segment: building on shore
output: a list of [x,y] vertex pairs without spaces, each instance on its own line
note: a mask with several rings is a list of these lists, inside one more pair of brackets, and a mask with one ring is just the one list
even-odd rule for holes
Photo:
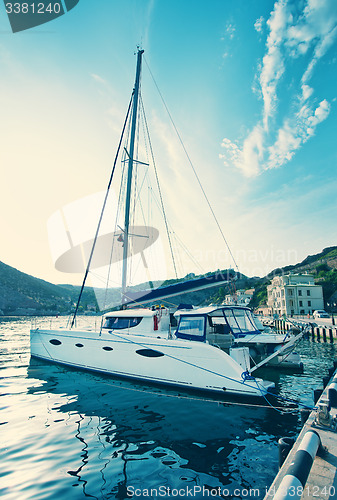
[[246,290],[237,290],[234,294],[230,294],[226,295],[224,301],[223,300],[223,305],[233,305],[248,306],[253,296],[255,289],[250,289]]
[[323,292],[321,285],[315,285],[313,275],[307,274],[288,274],[290,275],[277,276],[272,279],[271,283],[267,288],[267,304],[273,314],[290,316],[297,315],[311,315],[316,309],[324,309]]
[[272,311],[271,307],[266,304],[262,304],[258,306],[254,312],[255,312],[255,314],[262,316],[272,316]]

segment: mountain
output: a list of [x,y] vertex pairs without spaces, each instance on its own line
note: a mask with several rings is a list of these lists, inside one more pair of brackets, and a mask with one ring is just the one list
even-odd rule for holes
[[[69,285],[56,285],[21,272],[12,267],[0,262],[0,315],[45,315],[68,314],[72,312],[79,295],[80,287]],[[300,263],[294,265],[276,269],[263,278],[248,278],[241,274],[235,284],[236,289],[255,288],[255,292],[250,305],[254,308],[267,301],[267,286],[273,277],[280,274],[309,272],[314,275],[316,283],[322,285],[325,304],[334,297],[333,301],[337,303],[337,246],[332,246],[315,255],[310,255]],[[177,305],[182,302],[197,305],[205,305],[211,303],[220,303],[224,300],[224,296],[230,292],[228,286],[198,291],[171,298],[170,303]],[[80,313],[97,312],[98,308],[94,290],[90,287],[85,287],[79,309]],[[170,280],[164,283],[166,285],[181,280]],[[197,277],[193,275],[183,278]]]
[[[40,279],[31,276],[1,262],[0,263],[0,314],[9,315],[33,315],[66,314],[70,313],[77,299],[79,292],[79,287],[68,285],[55,285]],[[96,310],[96,300],[93,290],[89,288],[85,290],[82,307],[82,311],[87,309],[89,305]]]
[[[74,305],[77,301],[79,295],[80,287],[69,285],[55,285],[40,279],[31,276],[1,262],[0,263],[0,315],[59,315],[71,313],[74,309]],[[220,293],[229,293],[228,289],[224,287],[216,287],[211,289],[201,290],[173,297],[168,301],[164,302],[169,305],[176,306],[183,302],[197,305],[208,304],[211,300],[211,296],[218,291]],[[79,313],[92,313],[98,311],[97,298],[99,303],[103,301],[103,297],[105,293],[104,289],[96,290],[97,299],[94,290],[90,287],[85,287],[82,297],[79,309]],[[191,278],[197,278],[198,276],[192,275],[188,275],[181,279],[165,281],[164,286]],[[246,278],[243,277],[239,279],[240,286],[244,286]],[[134,288],[144,289],[144,284]],[[222,271],[223,275],[228,271]]]
[[266,278],[275,276],[282,273],[293,272],[301,273],[306,271],[315,273],[318,266],[322,265],[327,269],[337,269],[337,246],[333,246],[326,248],[321,252],[317,254],[307,256],[303,261],[297,264],[281,268],[277,268],[270,273]]

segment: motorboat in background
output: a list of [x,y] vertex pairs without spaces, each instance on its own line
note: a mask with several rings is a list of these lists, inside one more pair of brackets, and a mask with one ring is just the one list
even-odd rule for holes
[[251,309],[247,307],[234,305],[230,306],[213,306],[202,308],[192,308],[179,310],[174,314],[179,321],[176,336],[182,338],[186,338],[184,332],[188,332],[189,324],[193,324],[197,318],[202,319],[203,331],[198,334],[211,345],[226,349],[232,345],[249,348],[249,354],[253,365],[263,362],[269,356],[268,366],[297,369],[303,369],[303,364],[299,355],[294,352],[295,347],[298,342],[303,336],[301,332],[292,335],[291,330],[285,334],[276,333],[271,330],[264,332],[259,329]]

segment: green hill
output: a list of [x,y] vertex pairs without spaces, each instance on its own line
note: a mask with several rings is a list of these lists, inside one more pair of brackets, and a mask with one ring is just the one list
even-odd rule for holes
[[[69,285],[55,285],[21,272],[12,267],[0,262],[0,315],[44,315],[69,314],[73,310],[79,294],[80,287]],[[265,302],[267,295],[267,286],[272,278],[277,275],[291,272],[296,273],[308,272],[314,275],[316,283],[322,285],[325,304],[334,296],[337,304],[337,246],[325,248],[321,253],[307,256],[303,261],[295,265],[276,269],[263,278],[251,278],[241,275],[235,283],[236,289],[256,288],[250,306],[256,307]],[[221,303],[230,291],[229,286],[207,289],[175,297],[169,302],[173,305],[177,305],[182,302],[197,305],[205,305],[211,303]],[[91,287],[86,287],[82,297],[79,312],[85,313],[98,311],[96,297],[94,291]],[[170,280],[163,284],[167,285],[178,280]]]
[[[72,311],[73,303],[77,300],[79,292],[79,287],[55,285],[40,279],[31,276],[1,262],[0,263],[0,314],[9,315],[29,315],[66,314]],[[84,307],[90,303],[96,305],[95,295],[92,289],[86,289],[83,300]]]

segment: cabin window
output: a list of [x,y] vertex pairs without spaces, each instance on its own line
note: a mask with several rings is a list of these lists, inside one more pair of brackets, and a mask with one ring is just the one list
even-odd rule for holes
[[103,326],[103,328],[114,330],[112,329],[126,329],[138,326],[143,318],[141,317],[107,317]]
[[210,333],[221,334],[229,334],[230,332],[230,327],[223,316],[208,316],[208,320],[210,328]]
[[182,336],[183,338],[187,338],[191,339],[196,337],[198,341],[204,338],[205,328],[205,317],[203,316],[198,317],[194,316],[184,316],[181,317],[178,329],[177,336]]
[[165,355],[162,352],[151,349],[139,349],[141,350],[137,350],[136,353],[142,356],[153,358],[161,357]]
[[49,342],[53,345],[60,345],[63,343],[57,339],[51,339]]

